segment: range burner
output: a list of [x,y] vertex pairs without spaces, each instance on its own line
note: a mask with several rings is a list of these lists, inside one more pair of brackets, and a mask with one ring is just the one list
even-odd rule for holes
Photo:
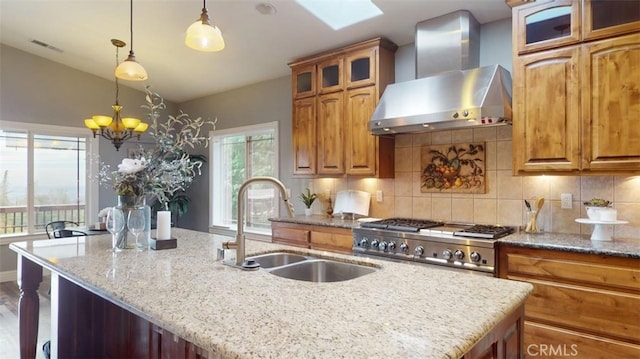
[[478,238],[482,238],[495,239],[503,237],[514,232],[514,228],[510,227],[499,226],[493,225],[475,225],[468,228],[462,229],[453,233],[454,235],[458,236]]
[[438,222],[430,220],[426,220],[405,218],[389,218],[376,221],[362,223],[361,227],[369,228],[384,229],[396,231],[415,232],[425,229],[440,226],[444,224],[443,222]]

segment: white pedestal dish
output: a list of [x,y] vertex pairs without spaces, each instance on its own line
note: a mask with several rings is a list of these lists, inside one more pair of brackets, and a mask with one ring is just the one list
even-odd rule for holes
[[594,224],[594,229],[590,239],[593,241],[612,241],[613,225],[623,224],[627,224],[629,221],[623,221],[619,220],[613,221],[607,221],[595,220],[584,218],[579,218],[574,221],[583,224]]

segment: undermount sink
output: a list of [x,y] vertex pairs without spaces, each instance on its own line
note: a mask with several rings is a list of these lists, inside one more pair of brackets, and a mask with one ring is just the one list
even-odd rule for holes
[[353,279],[376,271],[376,268],[322,259],[309,259],[309,260],[285,266],[272,269],[270,273],[277,276],[290,279],[313,282],[335,282]]
[[246,260],[252,260],[260,264],[260,267],[267,269],[269,268],[278,267],[307,260],[307,257],[297,254],[281,252],[271,253],[251,257]]
[[291,253],[281,252],[276,252],[250,257],[246,260],[257,262],[264,269],[271,274],[284,278],[303,281],[314,282],[334,282],[350,280],[376,271],[377,267],[372,267],[320,258]]

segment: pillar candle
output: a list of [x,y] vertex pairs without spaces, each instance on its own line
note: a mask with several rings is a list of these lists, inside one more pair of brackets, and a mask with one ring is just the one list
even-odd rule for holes
[[157,239],[161,240],[164,239],[171,239],[171,211],[157,211]]

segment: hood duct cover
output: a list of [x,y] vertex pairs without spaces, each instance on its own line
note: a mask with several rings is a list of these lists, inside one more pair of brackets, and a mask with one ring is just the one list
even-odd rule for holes
[[[416,72],[420,78],[387,86],[373,115],[370,124],[370,131],[375,135],[430,131],[510,123],[512,118],[511,97],[512,86],[510,73],[500,65],[495,65],[478,68],[479,48],[477,44],[479,27],[476,21],[468,11],[460,11],[418,23],[416,27]],[[445,66],[456,66],[452,70]]]

